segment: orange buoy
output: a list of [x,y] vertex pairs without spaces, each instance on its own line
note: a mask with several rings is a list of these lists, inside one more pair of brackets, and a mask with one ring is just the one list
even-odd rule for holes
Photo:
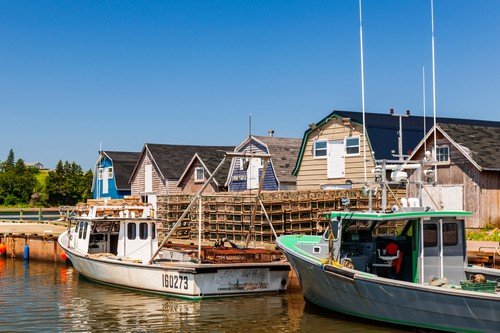
[[64,261],[68,260],[67,259],[67,255],[64,251],[60,254],[60,258]]
[[4,243],[0,243],[0,255],[4,254],[6,252],[7,248],[5,244]]

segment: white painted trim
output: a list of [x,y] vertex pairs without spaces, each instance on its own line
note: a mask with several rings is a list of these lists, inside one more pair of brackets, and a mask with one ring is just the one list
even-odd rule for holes
[[[345,153],[345,157],[351,157],[360,156],[361,144],[361,139],[359,135],[352,135],[354,136],[349,136],[344,138],[344,145]],[[347,153],[347,139],[351,139],[349,138],[358,138],[358,153],[355,154],[351,154]]]
[[[328,141],[330,141],[326,139],[323,139],[319,140],[314,140],[313,143],[313,149],[312,156],[313,154],[313,159],[327,159],[328,155]],[[316,156],[316,143],[318,143],[319,142],[325,142],[326,144],[325,148],[324,149],[326,153],[324,156]]]
[[[200,182],[204,182],[205,180],[205,168],[203,167],[195,167],[194,170],[194,182],[196,183]],[[198,180],[197,173],[200,169],[203,173],[202,174],[202,178]]]

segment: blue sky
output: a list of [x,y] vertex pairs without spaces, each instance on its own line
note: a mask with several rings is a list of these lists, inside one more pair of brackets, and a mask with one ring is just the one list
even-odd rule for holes
[[[358,0],[318,1],[118,1],[0,1],[0,159],[5,159],[10,148],[27,161],[39,161],[52,168],[59,159],[75,161],[88,169],[94,164],[101,141],[104,150],[140,151],[145,142],[183,144],[238,145],[248,134],[248,115],[252,113],[253,133],[264,136],[271,127],[277,136],[302,137],[309,123],[318,121],[335,109],[361,111]],[[500,0],[435,0],[437,111],[439,116],[499,120],[500,90],[500,26],[497,21],[500,10]],[[366,97],[366,111],[384,113],[391,107],[399,111],[411,109],[413,114],[422,115],[422,65],[426,68],[427,114],[432,114],[430,2],[421,0],[364,0],[363,15]]]

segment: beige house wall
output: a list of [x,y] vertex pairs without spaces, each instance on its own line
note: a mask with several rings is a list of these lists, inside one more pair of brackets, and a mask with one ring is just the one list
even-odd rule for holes
[[[368,140],[366,140],[366,146],[364,146],[363,133],[363,129],[361,125],[351,123],[351,126],[345,125],[341,118],[334,117],[330,120],[310,133],[308,138],[300,167],[297,176],[297,190],[309,190],[320,189],[322,185],[339,185],[344,184],[348,180],[352,181],[354,188],[358,188],[363,187],[365,182],[363,156],[366,149],[367,167],[367,181],[373,181],[373,176],[371,171],[375,164]],[[328,179],[327,174],[327,157],[314,157],[314,142],[320,140],[343,140],[351,136],[359,136],[360,140],[360,150],[359,155],[353,156],[345,156],[345,177],[339,178]]]

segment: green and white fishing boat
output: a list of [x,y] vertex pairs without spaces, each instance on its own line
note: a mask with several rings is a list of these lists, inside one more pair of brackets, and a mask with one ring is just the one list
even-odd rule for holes
[[[465,218],[472,214],[464,211],[432,211],[427,207],[421,207],[422,199],[412,198],[411,207],[407,205],[388,211],[373,212],[370,208],[368,212],[334,211],[329,213],[329,226],[323,235],[284,235],[277,238],[277,245],[281,248],[298,276],[304,297],[307,301],[338,312],[370,319],[406,325],[456,332],[500,332],[500,295],[497,291],[497,281],[474,283],[467,279],[467,253],[465,237]],[[382,160],[381,183],[384,198],[388,183],[385,179],[387,162]],[[422,165],[406,166],[421,173]],[[393,166],[397,170],[402,170],[405,165]],[[382,207],[386,207],[385,199]]]

